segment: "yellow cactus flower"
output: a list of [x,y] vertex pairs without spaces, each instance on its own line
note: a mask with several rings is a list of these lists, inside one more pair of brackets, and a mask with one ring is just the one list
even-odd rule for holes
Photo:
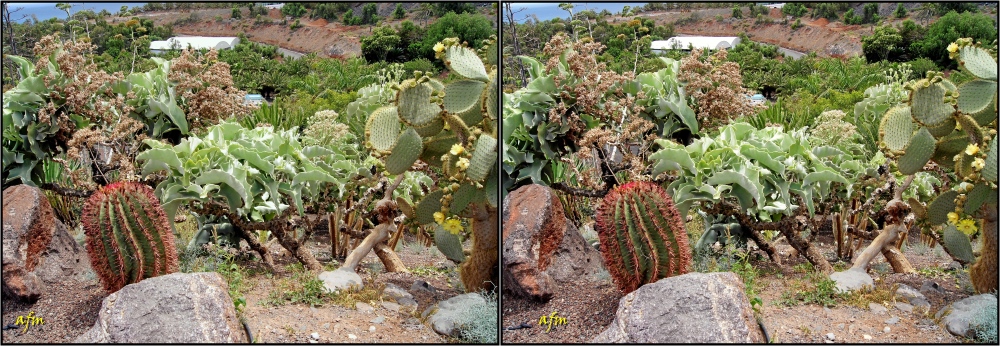
[[456,165],[459,169],[464,171],[465,170],[469,167],[470,163],[468,159],[463,157],[459,159],[456,163]]
[[[445,47],[441,42],[438,42],[433,48],[434,51],[438,53],[440,53],[444,51]],[[957,45],[956,48],[957,50]],[[954,43],[953,44],[954,46]]]
[[977,171],[978,171],[982,170],[985,166],[985,161],[981,158],[975,158],[971,165]]
[[454,144],[451,148],[450,153],[453,155],[459,155],[463,153],[464,152],[464,148],[462,145],[458,144]]
[[441,224],[444,222],[445,218],[444,214],[441,212],[435,212],[433,215],[435,222]]
[[958,214],[954,212],[949,212],[947,215],[949,223],[955,224],[958,222],[959,218]]
[[453,218],[445,221],[442,227],[447,231],[453,234],[457,234],[462,231],[463,228],[459,219]]
[[965,150],[965,153],[968,155],[975,155],[979,150],[978,146],[977,146],[974,144],[969,144]]
[[959,47],[956,43],[952,42],[954,43],[949,44],[947,48],[947,51],[951,53],[956,53]]
[[970,236],[975,233],[978,229],[975,221],[971,219],[962,219],[956,226],[956,228],[963,233]]

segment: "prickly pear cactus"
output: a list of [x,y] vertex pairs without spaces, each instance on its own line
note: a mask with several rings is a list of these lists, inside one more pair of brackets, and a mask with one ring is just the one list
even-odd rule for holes
[[899,172],[907,175],[922,171],[929,162],[952,169],[960,180],[952,189],[941,194],[927,206],[926,215],[930,225],[948,224],[942,231],[944,245],[952,255],[971,261],[972,255],[968,236],[957,230],[955,226],[974,227],[974,219],[986,218],[983,250],[978,262],[969,270],[974,286],[978,292],[988,292],[997,289],[997,234],[996,226],[997,184],[997,118],[998,112],[997,61],[988,51],[972,43],[971,39],[963,38],[948,46],[950,57],[959,61],[959,65],[977,78],[957,86],[938,73],[929,72],[926,78],[912,82],[905,87],[910,91],[908,104],[889,110],[883,119],[879,130],[882,147],[887,157],[896,158]]
[[597,229],[601,243],[606,248],[602,253],[608,270],[620,290],[625,294],[636,290],[639,286],[665,278],[686,273],[691,263],[691,253],[683,222],[669,195],[658,185],[648,182],[632,182],[615,188],[605,197],[597,215]]
[[[479,52],[451,37],[434,46],[435,53],[459,79],[446,84],[417,71],[413,78],[389,86],[397,93],[391,105],[379,108],[370,115],[365,130],[367,147],[382,160],[386,173],[396,175],[411,170],[418,161],[440,169],[443,175],[432,190],[423,199],[402,207],[410,220],[418,224],[436,224],[435,240],[441,250],[452,260],[462,261],[461,276],[467,291],[477,291],[490,285],[497,261],[496,216],[476,214],[482,208],[495,215],[499,199],[496,190],[498,175],[497,155],[498,91],[496,38],[491,38]],[[459,235],[463,229],[462,219],[472,217],[473,250],[468,257],[464,256]]]

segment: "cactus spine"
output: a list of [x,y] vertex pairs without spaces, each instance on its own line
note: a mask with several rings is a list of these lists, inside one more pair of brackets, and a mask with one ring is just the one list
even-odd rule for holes
[[82,223],[87,238],[86,247],[93,268],[101,280],[103,287],[110,292],[115,292],[128,284],[135,283],[147,278],[168,274],[178,270],[178,256],[174,243],[175,239],[164,212],[150,187],[135,182],[120,182],[109,185],[94,193],[85,203],[82,214]]
[[691,252],[682,219],[669,195],[658,185],[648,182],[632,182],[616,188],[605,197],[597,215],[597,229],[603,249],[602,253],[607,267],[620,290],[626,294],[633,291],[643,284],[654,282],[659,279],[686,273],[691,263]]

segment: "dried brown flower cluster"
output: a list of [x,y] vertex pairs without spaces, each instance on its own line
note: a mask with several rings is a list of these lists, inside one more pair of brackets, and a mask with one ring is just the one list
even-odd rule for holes
[[696,101],[695,111],[701,127],[710,130],[726,124],[732,119],[742,115],[751,114],[753,109],[746,97],[747,92],[742,86],[742,78],[738,64],[734,62],[726,62],[727,51],[723,49],[718,51],[710,57],[702,58],[703,50],[694,48],[689,56],[682,59],[678,79],[683,83],[687,83],[684,87],[686,93],[694,97]]
[[181,56],[172,60],[169,80],[175,84],[175,90],[182,98],[180,106],[184,110],[192,130],[201,129],[215,124],[231,116],[243,116],[253,111],[254,106],[245,104],[244,99],[246,93],[234,87],[228,63],[218,61],[216,51],[212,50],[202,57],[189,49],[182,52]]

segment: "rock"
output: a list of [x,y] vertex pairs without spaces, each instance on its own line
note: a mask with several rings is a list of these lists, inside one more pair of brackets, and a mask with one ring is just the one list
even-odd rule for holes
[[893,325],[897,324],[899,322],[900,318],[895,316],[883,322],[887,323],[885,324]]
[[662,279],[656,282],[642,286],[620,300],[616,316],[607,330],[593,339],[592,343],[763,343],[767,341],[755,318],[750,304],[744,292],[744,285],[736,274],[729,272],[717,273],[692,273]]
[[939,286],[936,282],[928,280],[923,283],[920,289],[920,292],[925,295],[933,293],[944,294],[945,292],[943,288]]
[[875,314],[883,314],[887,312],[889,310],[880,304],[874,303],[869,303],[869,309]]
[[7,295],[16,299],[31,302],[37,301],[44,290],[45,285],[35,272],[43,253],[48,247],[56,230],[55,223],[55,213],[41,189],[25,185],[17,185],[5,189],[2,193],[2,268],[2,292]]
[[325,323],[320,327],[323,329],[329,329],[330,327],[330,323]]
[[905,284],[901,284],[895,292],[896,296],[900,296],[907,300],[910,304],[914,306],[919,307],[926,309],[930,309],[930,305],[927,300],[926,296],[919,291]]
[[546,270],[553,261],[553,255],[560,246],[566,230],[567,221],[564,215],[562,204],[556,195],[549,187],[533,184],[524,186],[508,194],[504,200],[502,222],[502,288],[516,295],[532,298],[541,301],[547,301],[554,294],[555,282]]
[[436,289],[432,286],[426,282],[422,280],[415,280],[411,286],[410,291],[424,291],[432,293],[436,293]]
[[866,340],[872,340],[872,336],[867,334],[863,334],[863,339]]
[[377,324],[381,324],[385,321],[385,317],[381,316],[379,316],[374,319],[371,320],[370,323]]
[[311,334],[310,333],[310,337],[315,340],[318,340],[319,338],[319,334],[315,332]]
[[890,327],[887,326],[883,328],[883,332],[885,333],[889,333],[891,331]]
[[964,337],[971,338],[975,333],[971,325],[970,325],[985,306],[997,304],[997,297],[991,294],[981,294],[963,299],[953,303],[947,307],[943,308],[936,314],[935,318],[941,320],[941,322],[951,334]]
[[228,293],[228,283],[217,273],[211,272],[195,273],[177,273],[146,279],[138,283],[127,285],[104,299],[94,326],[74,341],[74,343],[247,343],[248,339],[243,327],[237,317],[233,302]]
[[586,241],[576,227],[570,222],[566,222],[566,230],[559,248],[555,252],[553,261],[546,271],[552,278],[558,282],[573,282],[577,281],[582,277],[588,277],[599,272],[603,267],[603,259],[600,252],[587,245]]
[[428,320],[432,327],[437,333],[457,337],[459,332],[457,319],[472,305],[486,303],[485,298],[477,293],[468,293],[453,297],[439,303],[437,311],[432,314]]
[[365,313],[373,313],[375,310],[375,308],[368,304],[363,302],[356,302],[356,308],[358,312]]
[[402,306],[415,310],[418,306],[418,302],[412,298],[403,298],[399,300],[398,299],[397,303]]
[[849,269],[842,272],[836,272],[830,275],[831,279],[836,282],[838,291],[843,292],[847,292],[860,289],[865,286],[874,287],[874,280],[865,272],[858,270]]
[[831,341],[835,340],[835,335],[833,333],[829,333],[825,335],[827,339]]
[[914,306],[906,303],[901,302],[897,302],[893,304],[896,308],[900,310],[908,313],[912,313]]
[[376,331],[376,327],[374,326],[370,326],[368,330],[370,333],[374,333]]
[[348,338],[352,340],[357,339],[357,336],[353,334],[348,334]]
[[962,264],[956,261],[951,261],[944,266],[945,269],[951,271],[958,271],[963,269]]
[[389,296],[394,300],[398,302],[401,298],[407,298],[411,299],[414,297],[408,292],[400,287],[390,283],[387,283],[383,291],[383,294]]
[[351,287],[352,286],[363,287],[363,283],[362,278],[358,274],[351,270],[340,268],[333,271],[326,271],[321,273],[318,277],[324,284],[325,289],[329,292],[334,292]]
[[396,313],[398,313],[400,309],[400,304],[389,302],[383,302],[382,301],[381,306],[387,310]]

